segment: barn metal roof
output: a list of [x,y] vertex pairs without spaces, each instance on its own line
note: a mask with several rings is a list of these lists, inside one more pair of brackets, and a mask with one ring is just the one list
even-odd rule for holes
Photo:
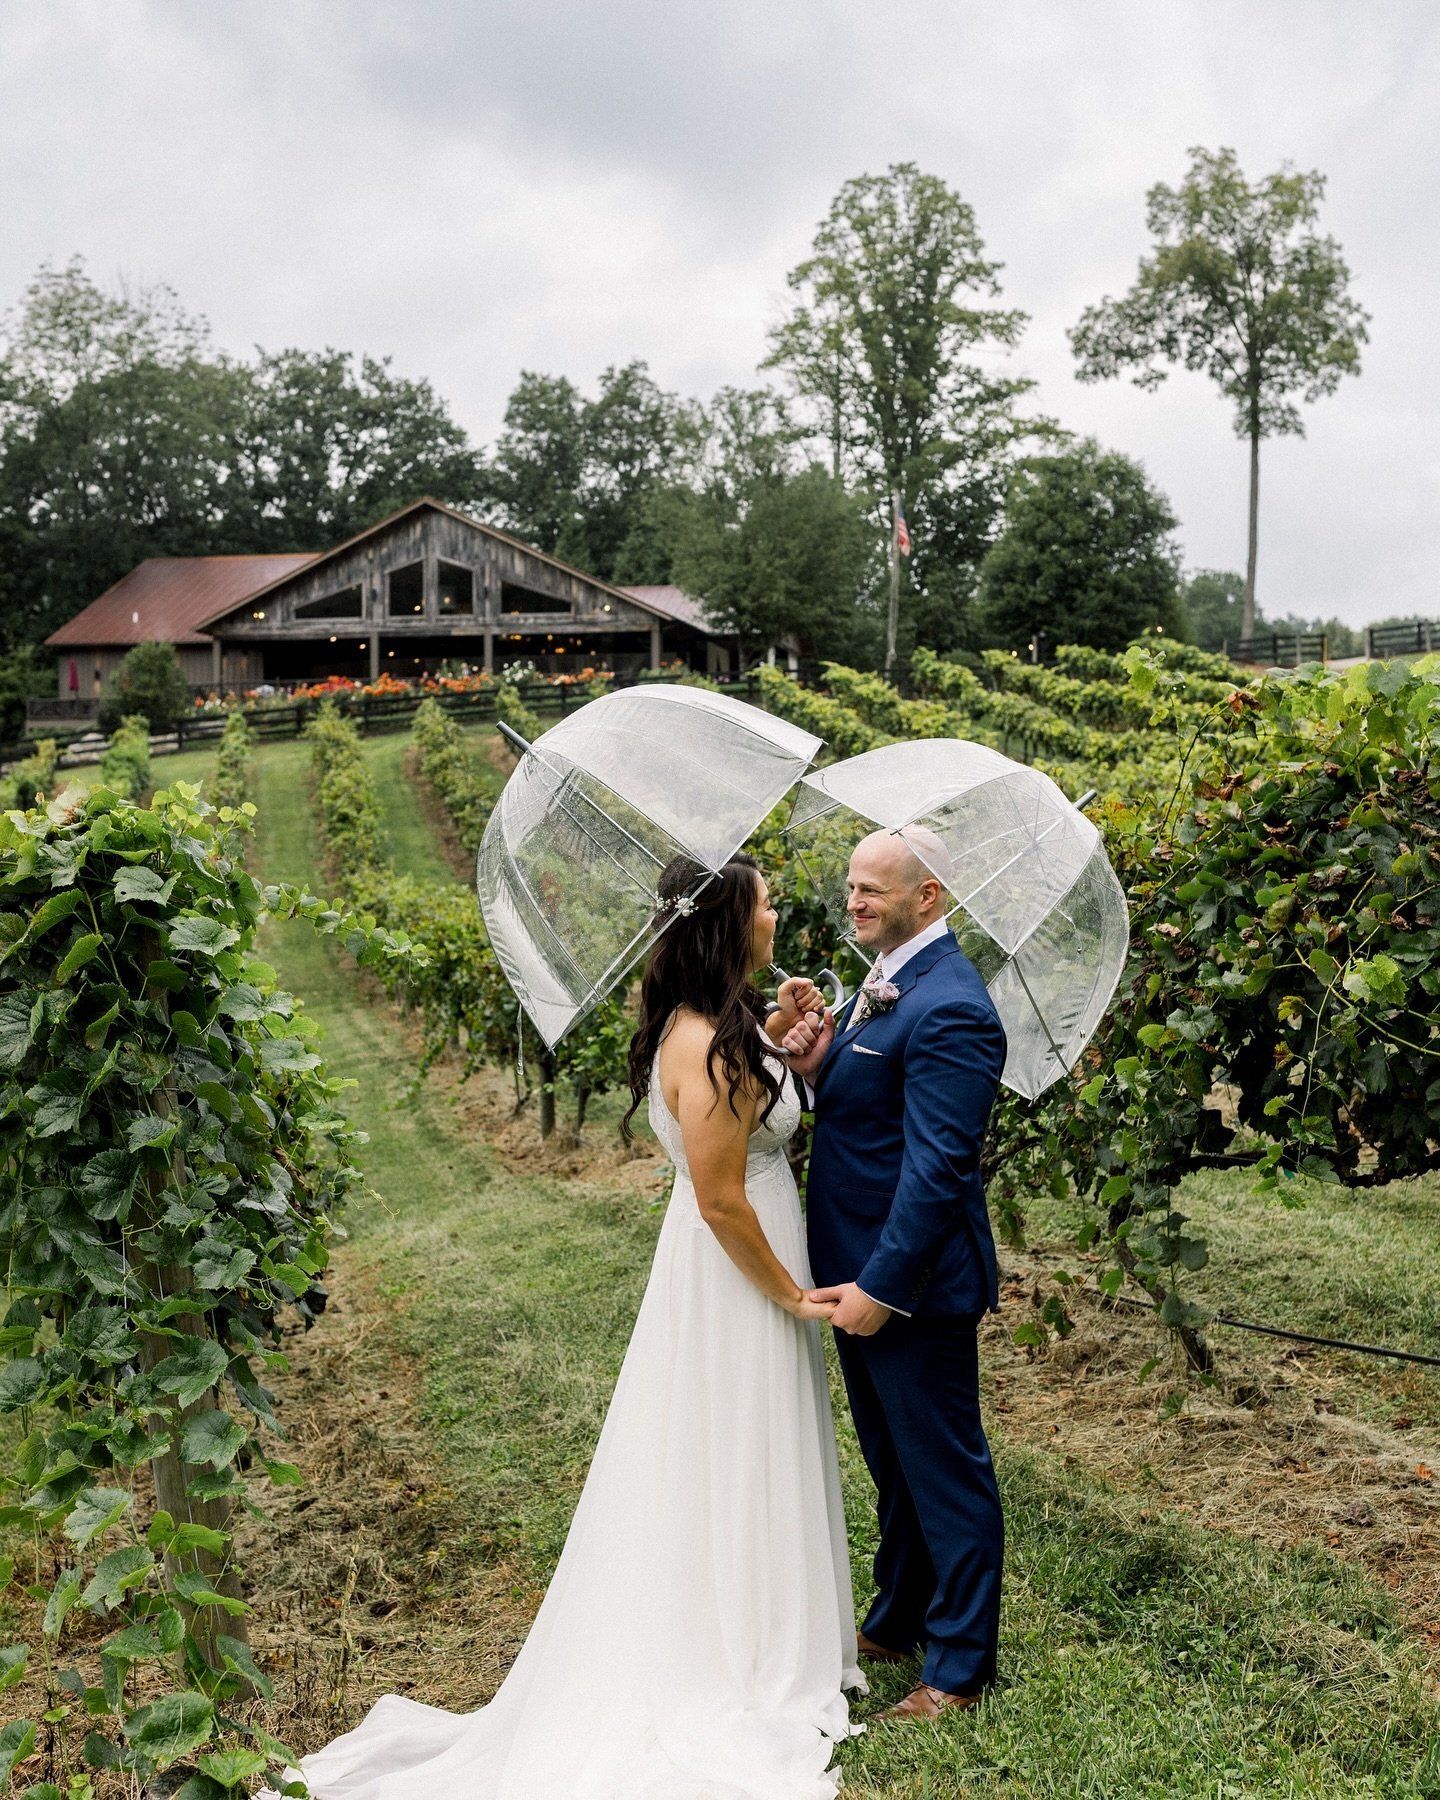
[[716,635],[716,629],[707,618],[703,602],[676,585],[623,586],[620,591],[636,600],[640,604],[678,622],[684,623],[699,631]]
[[237,606],[251,594],[313,561],[313,553],[148,558],[46,639],[47,646],[124,647],[151,640],[184,645],[206,645],[212,640],[199,628]]

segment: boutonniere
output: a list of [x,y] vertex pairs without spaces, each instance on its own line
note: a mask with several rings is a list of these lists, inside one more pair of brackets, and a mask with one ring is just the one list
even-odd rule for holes
[[885,1013],[892,1009],[898,1000],[900,991],[894,983],[886,980],[873,981],[862,984],[861,995],[865,1003],[865,1016],[878,1015]]

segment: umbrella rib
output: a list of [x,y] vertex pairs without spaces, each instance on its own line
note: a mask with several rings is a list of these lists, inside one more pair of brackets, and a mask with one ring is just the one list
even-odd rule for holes
[[[630,833],[595,801],[572,785],[571,794],[587,805],[626,839],[629,843],[658,868],[665,866],[661,859]],[[598,839],[575,814],[569,811],[566,802],[571,797],[562,791],[571,778],[568,774],[561,778],[560,788],[552,791],[556,806],[570,817],[580,830],[621,868],[629,878],[644,890],[644,885],[628,871],[611,850]],[[571,773],[578,772],[572,768]]]
[[1044,1034],[1057,1060],[1064,1066],[1064,1053],[1051,1032],[1047,1021],[1036,1000],[1017,959],[1012,956],[1010,964],[1028,999]]
[[971,901],[1024,856],[1035,849],[1039,843],[1059,826],[1061,820],[1057,817],[1047,828],[1018,851],[961,900],[960,904],[968,908]]

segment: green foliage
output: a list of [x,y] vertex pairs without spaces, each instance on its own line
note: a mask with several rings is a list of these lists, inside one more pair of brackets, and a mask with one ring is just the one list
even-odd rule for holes
[[422,775],[437,795],[451,821],[463,848],[473,856],[477,853],[494,804],[495,776],[481,767],[471,737],[431,698],[416,710],[413,726]]
[[124,656],[106,688],[99,715],[99,729],[112,733],[126,716],[138,714],[146,720],[150,733],[169,733],[191,710],[189,690],[182,675],[174,645],[147,641],[135,646]]
[[980,602],[987,632],[1005,647],[1025,647],[1039,630],[1056,639],[1117,651],[1145,631],[1160,628],[1172,636],[1182,635],[1177,560],[1172,534],[1177,520],[1163,496],[1149,484],[1140,465],[1089,440],[1059,453],[1028,459],[1016,469],[1009,487],[1004,533],[987,554],[980,572]]
[[[215,1708],[263,1682],[228,1623],[248,1611],[228,1559],[231,1507],[248,1496],[243,1459],[263,1469],[280,1432],[263,1376],[285,1308],[299,1308],[328,1259],[327,1236],[358,1176],[350,1155],[360,1136],[345,1123],[298,1004],[252,952],[256,928],[266,911],[338,932],[367,966],[404,954],[407,947],[292,890],[262,889],[241,868],[239,820],[217,814],[183,783],[143,809],[103,788],[0,820],[0,1256],[8,1272],[0,1410],[14,1417],[1,1468],[8,1524],[28,1527],[34,1550],[33,1598],[47,1639],[48,1723],[91,1764],[148,1775],[217,1733],[235,1750],[246,1736],[270,1757],[270,1743]],[[76,1609],[106,1620],[101,1686],[86,1690],[58,1671],[72,1640]],[[182,1688],[136,1708],[132,1668],[162,1658]]]
[[1287,167],[1253,185],[1246,181],[1233,151],[1194,148],[1185,178],[1176,189],[1157,183],[1147,195],[1147,223],[1155,243],[1128,295],[1088,308],[1070,335],[1082,382],[1109,379],[1131,369],[1134,383],[1149,390],[1161,384],[1174,363],[1208,376],[1232,404],[1235,431],[1251,443],[1251,540],[1239,635],[1250,636],[1255,627],[1255,527],[1260,439],[1277,434],[1303,434],[1303,421],[1294,397],[1310,402],[1334,392],[1344,374],[1358,374],[1368,316],[1348,291],[1349,272],[1336,241],[1316,231],[1325,177]]
[[829,442],[832,474],[874,497],[876,538],[888,536],[894,492],[902,494],[915,548],[904,575],[914,594],[906,596],[901,641],[907,654],[922,612],[929,642],[944,648],[963,640],[972,579],[1002,510],[1008,468],[1023,441],[1050,434],[1047,422],[1021,420],[1015,404],[1033,383],[997,373],[985,351],[1017,343],[1025,315],[987,303],[999,296],[999,264],[987,258],[972,208],[940,179],[906,162],[843,184],[815,235],[811,254],[787,278],[796,298],[791,314],[773,331],[767,366],[783,369],[810,410],[812,431]]
[[253,740],[244,712],[236,706],[227,717],[217,750],[215,770],[210,784],[213,803],[220,808],[238,809],[246,802],[249,777],[250,760],[253,753]]
[[[421,1013],[425,1040],[421,1075],[450,1047],[462,1051],[462,1077],[486,1063],[517,1069],[517,1078],[547,1097],[541,1111],[548,1124],[557,1086],[573,1093],[577,1130],[591,1096],[614,1088],[624,1080],[630,1030],[619,995],[577,1025],[554,1053],[547,1050],[525,1018],[488,942],[477,901],[469,889],[420,882],[393,870],[384,844],[381,809],[354,724],[326,706],[306,730],[311,741],[321,833],[349,901],[365,915],[421,946],[425,960],[376,972],[388,995]],[[422,761],[431,756],[442,779],[435,786],[443,805],[458,795],[467,830],[477,827],[480,798],[464,746],[449,737],[458,730],[433,703],[421,729]]]
[[[1211,651],[1236,645],[1243,635],[1244,578],[1236,572],[1197,569],[1186,580],[1182,591],[1189,636],[1197,644]],[[1262,623],[1257,616],[1255,628],[1260,629]]]
[[743,661],[791,637],[807,655],[821,645],[833,655],[863,639],[866,627],[857,610],[873,548],[873,534],[861,503],[825,470],[814,466],[795,473],[778,472],[753,480],[737,493],[722,486],[702,494],[686,511],[673,550],[673,576],[685,589],[706,596],[707,614],[718,627],[738,635]]
[[682,446],[689,429],[688,409],[656,384],[639,359],[603,372],[595,399],[586,399],[569,380],[524,372],[507,405],[502,433],[482,479],[482,492],[501,524],[529,542],[606,580],[661,583],[670,578],[664,534],[655,535],[648,512],[655,498],[679,472]]
[[38,742],[32,754],[14,768],[10,776],[0,787],[5,807],[17,807],[25,811],[35,805],[39,796],[53,794],[57,775],[59,751],[56,739],[43,739]]
[[327,847],[343,887],[349,892],[371,872],[388,866],[381,809],[359,751],[359,733],[353,722],[342,717],[337,708],[329,701],[322,704],[304,730],[310,746],[320,812],[324,821]]
[[[1116,1001],[1073,1081],[1054,1088],[1031,1114],[1006,1106],[997,1156],[997,1193],[1018,1213],[1028,1190],[1069,1187],[1098,1203],[1120,1260],[1167,1301],[1167,1321],[1190,1328],[1202,1319],[1174,1295],[1176,1272],[1201,1266],[1206,1248],[1172,1198],[1179,1178],[1230,1140],[1217,1097],[1229,1092],[1263,1188],[1285,1191],[1295,1173],[1360,1187],[1436,1168],[1440,1154],[1428,1125],[1440,1100],[1440,909],[1440,783],[1434,775],[1440,670],[1430,658],[1409,668],[1364,664],[1345,676],[1310,670],[1238,690],[1195,737],[1178,791],[1142,805],[1106,808],[1106,837],[1132,905],[1132,958]],[[1141,685],[1155,670],[1135,664]]]
[[801,686],[775,667],[763,665],[758,672],[760,702],[767,710],[823,737],[829,750],[836,758],[858,754],[885,741],[884,734],[868,725],[850,708],[830,697]]
[[149,749],[150,726],[144,713],[133,713],[126,716],[115,730],[99,767],[100,781],[124,799],[139,799],[151,786],[151,771]]
[[538,715],[526,705],[518,687],[510,681],[502,681],[495,690],[495,715],[497,722],[504,723],[528,742],[533,743],[543,732],[545,728]]
[[[332,351],[264,353],[242,363],[215,350],[204,320],[186,314],[174,294],[163,287],[112,293],[100,289],[77,258],[62,269],[42,266],[6,331],[0,358],[0,644],[38,641],[147,556],[318,549],[341,540],[424,492],[461,502],[475,493],[477,461],[429,383],[396,377],[385,361]],[[122,701],[120,711],[146,710],[155,729],[169,726],[136,702]]]
[[0,656],[0,743],[15,743],[25,734],[29,700],[47,698],[55,694],[55,667],[52,653],[31,645],[23,645]]

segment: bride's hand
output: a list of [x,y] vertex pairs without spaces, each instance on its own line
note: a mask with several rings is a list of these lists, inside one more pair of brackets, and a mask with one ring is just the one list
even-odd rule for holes
[[809,1012],[822,1013],[825,1006],[825,997],[813,981],[806,977],[788,977],[777,989],[777,1001],[780,1022],[786,1032]]
[[832,1300],[816,1301],[809,1293],[801,1292],[794,1299],[779,1302],[792,1317],[803,1320],[811,1320],[827,1323],[831,1320],[838,1303]]

